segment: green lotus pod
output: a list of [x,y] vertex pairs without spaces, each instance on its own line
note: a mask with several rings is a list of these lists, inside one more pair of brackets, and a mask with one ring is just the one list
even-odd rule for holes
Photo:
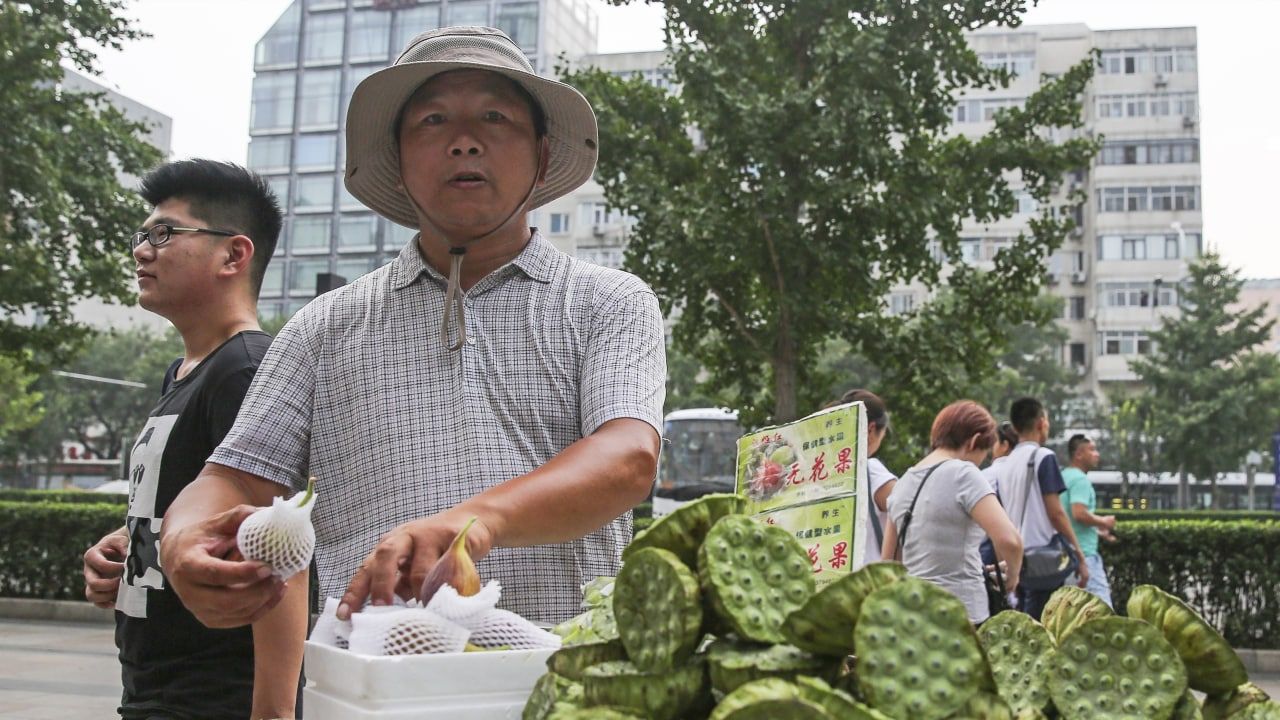
[[1203,716],[1200,703],[1189,688],[1183,695],[1175,707],[1170,720],[1203,720]]
[[1042,611],[1041,622],[1055,642],[1060,642],[1063,637],[1077,626],[1096,618],[1113,616],[1114,612],[1098,597],[1076,586],[1064,586],[1054,591]]
[[1061,716],[1067,720],[1094,720],[1101,718],[1120,720],[1168,720],[1187,687],[1186,671],[1175,650],[1158,629],[1143,621],[1125,617],[1097,618],[1077,627],[1065,636],[1049,661],[1052,668],[1049,683],[1051,698]]
[[973,694],[991,685],[989,670],[963,603],[950,593],[924,580],[908,577],[872,592],[864,601],[854,633],[858,657],[857,676],[859,685],[870,705],[890,716],[915,720],[939,720],[959,710]]
[[788,615],[782,626],[782,633],[787,642],[813,653],[840,656],[853,654],[853,632],[862,603],[871,592],[894,582],[906,576],[905,568],[897,562],[874,562],[834,581],[814,594],[802,607]]
[[789,532],[740,515],[729,515],[718,521],[709,532],[699,552],[699,578],[716,616],[726,624],[741,638],[766,643],[780,643],[784,641],[780,628],[787,615],[804,604],[814,592],[815,584],[811,563],[805,550]]
[[618,708],[599,706],[585,708],[566,703],[557,703],[545,720],[643,720],[642,716],[627,712],[625,708]]
[[723,517],[742,512],[744,505],[743,497],[733,494],[708,494],[679,508],[670,514],[658,519],[650,526],[638,534],[624,550],[622,556],[624,563],[634,553],[646,548],[656,547],[675,553],[686,566],[693,568],[697,566],[698,550],[711,527]]
[[830,715],[841,720],[891,720],[887,716],[863,704],[847,693],[829,685],[821,679],[805,676],[798,676],[793,682],[799,689],[803,698],[820,706]]
[[797,685],[778,678],[767,678],[743,684],[722,699],[710,716],[709,720],[837,720],[839,716],[832,715],[826,711],[822,705],[807,698]]
[[769,677],[775,677],[789,680],[801,674],[825,677],[833,680],[840,671],[840,662],[827,657],[815,656],[789,645],[763,645],[720,639],[708,646],[706,654],[712,688],[721,693],[728,694],[738,687],[752,681]]
[[630,660],[643,670],[651,672],[670,670],[685,663],[695,650],[701,637],[702,609],[698,578],[673,552],[653,547],[634,552],[625,562],[617,579],[614,609],[620,637]]
[[1218,631],[1206,622],[1197,613],[1178,598],[1152,585],[1140,585],[1133,590],[1127,604],[1128,615],[1148,622],[1160,629],[1178,653],[1186,667],[1190,688],[1209,694],[1227,693],[1249,680],[1242,661]]
[[580,705],[583,699],[583,690],[581,684],[549,671],[538,679],[522,712],[522,720],[546,720],[552,713],[553,709],[557,703],[565,702],[575,705]]
[[1267,693],[1252,683],[1244,683],[1230,692],[1207,696],[1204,701],[1202,711],[1205,720],[1225,720],[1234,716],[1250,705],[1265,702],[1270,699]]
[[590,666],[583,673],[582,679],[585,703],[588,707],[603,706],[617,707],[653,720],[673,720],[692,713],[710,698],[705,663],[698,659],[668,672],[647,673],[629,661],[611,661]]
[[1250,705],[1231,717],[1232,720],[1280,720],[1280,703],[1268,700],[1263,702]]
[[549,656],[546,663],[549,671],[569,679],[580,682],[587,667],[604,662],[626,659],[626,652],[620,640],[601,643],[594,643],[563,647]]
[[1026,614],[1010,610],[1002,612],[986,621],[979,630],[978,634],[994,677],[998,694],[1012,712],[1027,710],[1043,711],[1050,702],[1047,684],[1050,667],[1047,662],[1055,645],[1045,628]]

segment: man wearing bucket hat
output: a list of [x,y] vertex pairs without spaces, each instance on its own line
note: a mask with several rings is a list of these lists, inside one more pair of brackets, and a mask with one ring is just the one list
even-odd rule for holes
[[413,594],[459,529],[476,516],[468,541],[483,578],[501,581],[504,606],[536,622],[555,623],[579,612],[581,584],[599,575],[614,575],[630,532],[629,509],[648,495],[655,474],[665,382],[664,334],[657,300],[645,283],[626,273],[586,264],[561,253],[527,225],[527,212],[569,192],[589,178],[596,160],[597,131],[591,106],[574,88],[535,75],[522,51],[505,34],[491,28],[450,27],[416,36],[392,66],[370,76],[356,88],[348,110],[346,184],[352,194],[389,220],[421,230],[392,263],[308,304],[283,328],[260,369],[235,425],[196,481],[172,504],[162,538],[162,562],[184,602],[208,626],[230,626],[248,623],[275,605],[283,590],[258,563],[228,561],[217,557],[252,508],[301,488],[307,475],[317,476],[316,561],[321,595],[343,598],[339,615]]

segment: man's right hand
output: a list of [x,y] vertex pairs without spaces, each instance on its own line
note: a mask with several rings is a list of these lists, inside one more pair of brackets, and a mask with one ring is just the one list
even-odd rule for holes
[[269,566],[261,562],[223,559],[236,547],[236,534],[241,522],[259,508],[251,505],[241,505],[164,535],[160,544],[161,565],[167,580],[186,606],[202,623],[211,628],[230,628],[251,624],[271,610],[283,597],[284,583],[273,576]]
[[128,539],[125,529],[122,528],[105,536],[86,551],[83,557],[83,575],[85,579],[85,595],[87,600],[99,608],[114,609],[120,581],[124,571],[124,563],[128,548]]
[[1098,516],[1101,523],[1100,527],[1106,531],[1114,530],[1117,520],[1116,516]]

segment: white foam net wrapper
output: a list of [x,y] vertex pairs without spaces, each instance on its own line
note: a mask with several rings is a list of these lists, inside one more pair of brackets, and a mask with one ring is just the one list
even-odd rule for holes
[[430,610],[460,625],[471,627],[489,613],[493,611],[501,597],[501,585],[496,581],[490,581],[474,596],[460,596],[453,586],[446,584],[441,586],[425,607]]
[[429,610],[418,608],[405,608],[384,612],[363,612],[352,615],[352,629],[348,643],[349,650],[357,654],[377,656],[462,652],[471,633],[468,629],[451,622]]
[[315,535],[310,516],[315,503],[310,493],[299,493],[287,500],[275,497],[271,507],[259,509],[243,521],[237,532],[237,546],[245,559],[261,561],[271,566],[276,576],[285,580],[307,568],[311,561],[315,546]]
[[483,617],[476,625],[472,626],[471,643],[479,647],[497,650],[502,649],[517,650],[556,649],[561,646],[562,640],[559,636],[540,628],[517,614],[505,610],[495,609]]
[[[326,598],[325,605],[317,620],[309,638],[312,642],[342,649],[347,649],[349,645],[349,638],[353,629],[351,620],[341,620],[336,617],[337,608],[340,603],[339,598]],[[374,606],[366,604],[361,612],[373,614],[390,612],[406,608],[406,602],[397,596],[393,596],[393,606]]]

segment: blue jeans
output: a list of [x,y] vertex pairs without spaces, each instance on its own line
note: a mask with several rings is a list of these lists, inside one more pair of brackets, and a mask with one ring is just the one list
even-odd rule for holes
[[[1113,606],[1109,581],[1106,574],[1106,570],[1101,556],[1096,554],[1087,554],[1085,559],[1089,573],[1089,578],[1085,589],[1099,598],[1109,607]],[[1066,585],[1077,585],[1078,577],[1074,574],[1066,580]]]

